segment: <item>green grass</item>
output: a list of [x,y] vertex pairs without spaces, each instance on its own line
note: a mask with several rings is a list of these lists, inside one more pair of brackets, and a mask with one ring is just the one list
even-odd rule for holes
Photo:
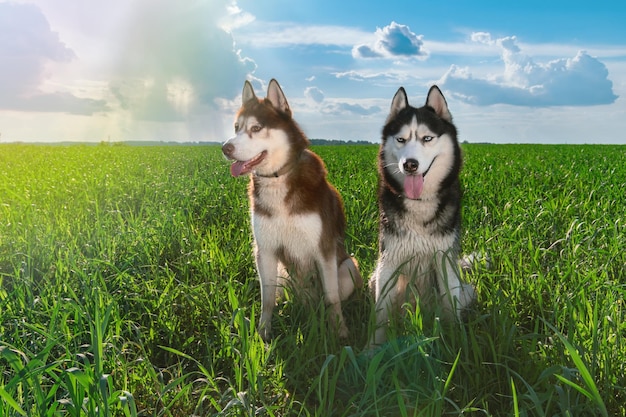
[[[255,416],[430,416],[453,415],[517,416],[626,416],[626,329],[624,306],[626,282],[626,146],[464,145],[463,251],[488,253],[491,265],[466,277],[478,287],[479,305],[462,327],[448,327],[407,307],[405,316],[390,329],[390,342],[375,352],[362,351],[374,324],[371,298],[365,290],[344,303],[344,310],[351,333],[348,343],[342,343],[328,328],[324,303],[305,305],[292,293],[277,307],[273,322],[275,339],[266,346],[255,332],[261,299],[252,256],[246,179],[232,177],[218,147],[42,146],[0,145],[0,416]],[[365,278],[372,273],[377,255],[376,146],[331,146],[314,148],[326,162],[330,178],[343,195],[348,221],[347,248],[356,255]]]

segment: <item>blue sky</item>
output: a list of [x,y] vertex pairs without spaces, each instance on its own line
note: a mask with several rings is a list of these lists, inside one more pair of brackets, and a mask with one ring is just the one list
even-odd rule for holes
[[278,79],[303,130],[311,138],[379,141],[381,128],[396,90],[405,86],[411,104],[422,105],[430,85],[438,84],[443,91],[463,141],[475,142],[592,143],[626,143],[626,2],[529,1],[519,2],[483,1],[447,1],[431,2],[390,0],[382,2],[312,0],[300,1],[270,0],[112,0],[107,2],[63,0],[0,1],[0,141],[77,141],[126,140],[223,141],[232,135],[233,116],[240,104],[240,95],[244,80],[249,79],[262,96],[271,77]]

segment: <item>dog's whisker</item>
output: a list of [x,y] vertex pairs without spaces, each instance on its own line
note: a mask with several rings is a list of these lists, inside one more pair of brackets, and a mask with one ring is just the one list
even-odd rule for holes
[[384,169],[396,167],[396,170],[400,171],[400,167],[399,169],[398,164],[391,163],[391,164],[384,165],[383,167]]

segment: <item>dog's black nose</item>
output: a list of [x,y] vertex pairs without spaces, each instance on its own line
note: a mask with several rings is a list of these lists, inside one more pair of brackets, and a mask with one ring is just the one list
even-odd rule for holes
[[222,150],[223,154],[228,157],[231,157],[235,149],[235,147],[234,145],[230,143],[227,143],[223,145]]
[[417,171],[419,164],[417,160],[415,159],[408,159],[404,162],[403,167],[405,172],[409,173],[413,173]]

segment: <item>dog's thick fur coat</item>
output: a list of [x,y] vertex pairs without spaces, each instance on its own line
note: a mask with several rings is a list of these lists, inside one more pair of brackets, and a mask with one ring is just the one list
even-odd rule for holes
[[308,149],[309,142],[294,120],[285,96],[276,80],[270,80],[265,100],[257,98],[249,81],[244,82],[241,107],[236,116],[235,136],[224,143],[222,149],[225,156],[234,161],[230,168],[233,176],[250,174],[249,193],[256,265],[260,277],[262,309],[259,325],[259,333],[264,340],[270,340],[272,314],[278,296],[289,278],[293,287],[306,286],[305,281],[315,276],[320,278],[326,302],[330,309],[331,326],[344,338],[349,334],[340,305],[362,282],[356,261],[347,254],[344,245],[346,224],[342,201],[338,192],[326,179],[326,171],[322,160]]
[[408,299],[407,286],[415,286],[421,305],[428,307],[440,306],[441,312],[447,318],[458,319],[461,313],[475,298],[473,287],[461,282],[458,261],[460,252],[461,190],[459,175],[461,164],[461,152],[457,139],[457,131],[441,91],[434,85],[429,91],[425,105],[419,108],[410,106],[404,89],[400,88],[395,95],[382,134],[382,141],[379,152],[379,201],[380,217],[379,256],[376,268],[370,283],[373,287],[376,304],[377,327],[369,345],[375,346],[386,341],[386,325],[393,310]]

